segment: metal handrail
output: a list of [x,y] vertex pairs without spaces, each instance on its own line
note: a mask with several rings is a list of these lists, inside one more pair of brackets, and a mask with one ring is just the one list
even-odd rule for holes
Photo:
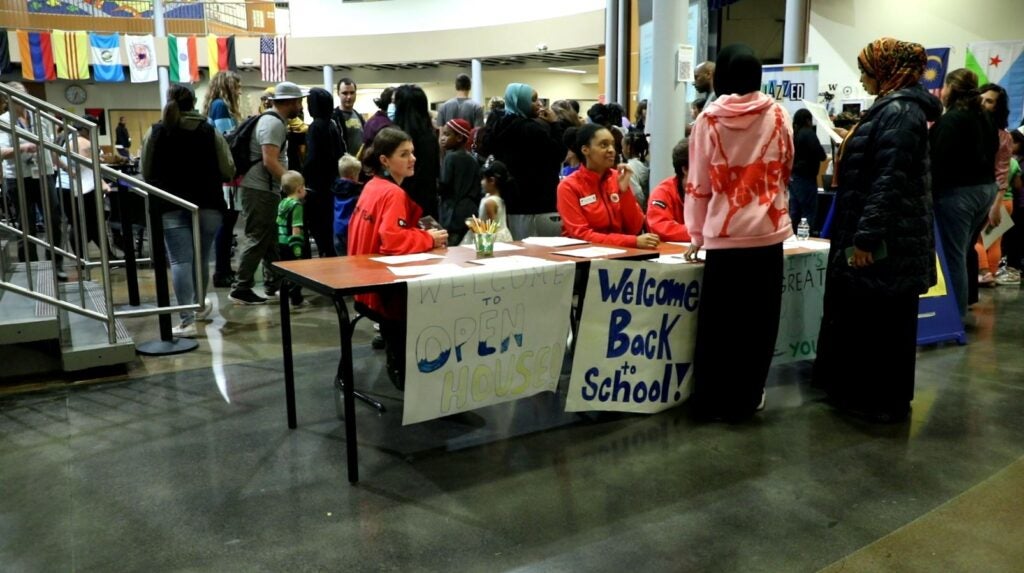
[[[111,260],[106,239],[99,241],[100,259],[98,264],[85,256],[87,238],[84,229],[79,229],[77,212],[85,213],[84,194],[76,192],[82,188],[82,170],[72,168],[72,164],[90,169],[92,173],[97,223],[97,229],[106,229],[102,188],[104,175],[124,182],[123,188],[146,199],[147,204],[152,196],[191,213],[193,233],[193,261],[201,262],[201,251],[198,206],[143,181],[101,163],[97,123],[0,83],[0,93],[8,98],[12,122],[0,121],[0,129],[10,133],[14,152],[10,160],[15,165],[16,188],[7,191],[18,193],[21,229],[0,222],[0,230],[18,234],[28,255],[29,245],[38,245],[47,248],[55,270],[57,255],[74,260],[81,270],[99,265],[102,278],[106,315],[85,309],[84,289],[80,287],[81,307],[55,297],[35,291],[30,263],[26,265],[28,289],[6,282],[6,277],[0,276],[0,287],[33,299],[45,302],[68,311],[106,322],[109,343],[116,343],[116,319],[201,309],[202,303],[118,311],[114,309],[110,270]],[[51,156],[63,159],[72,189],[72,241],[78,241],[82,248],[76,249],[81,255],[70,252],[53,243],[53,221],[47,177],[40,178],[46,240],[35,237],[29,231],[29,224],[20,146],[22,142],[35,143],[43,174],[50,165],[56,170],[62,163]],[[91,148],[90,157],[78,153],[77,137],[71,137],[70,123],[89,129]],[[34,131],[23,128],[13,121],[13,107],[15,103],[35,114]],[[51,141],[44,132],[43,124],[48,121],[51,128],[56,124],[62,124],[69,137],[64,146]],[[195,272],[197,300],[204,301],[205,291],[201,272]],[[53,273],[54,293],[60,292],[57,276]],[[149,241],[152,248],[164,248]],[[80,271],[79,284],[83,280]]]

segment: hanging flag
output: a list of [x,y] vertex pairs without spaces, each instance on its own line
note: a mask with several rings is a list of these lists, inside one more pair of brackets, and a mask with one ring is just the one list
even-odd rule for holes
[[11,69],[8,34],[6,29],[0,27],[0,75],[8,73]]
[[91,50],[91,60],[93,67],[93,74],[96,82],[123,82],[125,78],[122,66],[120,43],[120,36],[116,34],[103,35],[99,34],[89,34],[89,38]]
[[213,35],[208,35],[207,40],[209,73],[211,78],[221,71],[234,71],[238,69],[235,63],[235,40],[234,36],[224,37],[220,37]]
[[1006,89],[1009,97],[1010,119],[1011,127],[1019,124],[1024,114],[1024,47],[1024,41],[1005,41],[1001,42],[982,42],[967,44],[966,67],[977,74],[979,79],[979,86],[988,83],[995,83]]
[[261,80],[265,82],[283,82],[286,78],[286,41],[285,36],[273,36],[275,37],[265,36],[260,37],[261,73]]
[[191,83],[199,81],[197,50],[197,45],[195,36],[179,37],[168,35],[169,55],[169,71],[170,81],[181,83]]
[[52,33],[53,56],[56,66],[56,74],[59,79],[80,80],[90,78],[89,67],[89,54],[87,33],[83,31],[68,32],[54,29]]
[[156,54],[153,35],[138,36],[126,35],[125,38],[128,57],[128,64],[132,83],[145,83],[158,81]]
[[928,90],[937,97],[940,97],[948,67],[950,48],[947,47],[943,48],[926,48],[927,60],[927,65],[921,81],[924,88]]
[[55,80],[56,76],[51,43],[51,36],[49,32],[31,32],[19,30],[17,33],[22,62],[22,74],[25,79],[31,81],[42,81]]

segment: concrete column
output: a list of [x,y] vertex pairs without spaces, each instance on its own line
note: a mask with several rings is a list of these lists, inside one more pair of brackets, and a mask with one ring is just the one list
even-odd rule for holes
[[618,0],[606,0],[605,46],[605,73],[603,91],[607,102],[614,101],[617,90],[618,38],[618,30],[617,26],[618,18]]
[[471,96],[472,100],[484,106],[483,97],[482,61],[478,59],[471,59],[471,82],[472,80]]
[[650,178],[652,182],[659,182],[674,174],[671,162],[671,148],[685,135],[684,125],[689,121],[686,97],[686,83],[677,82],[677,61],[679,46],[687,36],[688,3],[675,0],[653,0],[653,36],[652,91],[648,109],[647,128],[651,135],[650,144],[651,169]]
[[630,46],[629,41],[629,0],[618,0],[617,15],[616,86],[614,101],[620,104],[625,110],[629,110],[628,99],[628,59]]
[[330,93],[334,93],[334,73],[333,66],[327,65],[323,65],[323,75],[324,89]]
[[[166,36],[164,17],[164,13],[163,0],[154,0],[153,4],[154,16],[155,35],[158,41],[165,40]],[[158,66],[158,85],[161,108],[165,106],[167,102],[167,92],[169,88],[169,75],[167,66]]]
[[784,33],[783,63],[789,64],[804,63],[806,58],[807,32],[809,17],[808,8],[809,4],[808,0],[786,0],[786,7]]

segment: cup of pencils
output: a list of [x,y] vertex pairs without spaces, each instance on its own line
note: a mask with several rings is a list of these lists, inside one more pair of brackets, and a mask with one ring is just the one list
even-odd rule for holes
[[484,221],[474,216],[466,221],[468,227],[474,234],[474,242],[477,255],[481,257],[488,257],[493,256],[493,251],[495,236],[497,229],[497,222],[493,222]]

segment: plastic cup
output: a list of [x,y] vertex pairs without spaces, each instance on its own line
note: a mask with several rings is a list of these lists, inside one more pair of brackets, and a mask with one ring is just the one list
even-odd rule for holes
[[478,233],[474,235],[474,242],[477,255],[481,257],[488,257],[493,256],[493,250],[495,237],[495,233]]

